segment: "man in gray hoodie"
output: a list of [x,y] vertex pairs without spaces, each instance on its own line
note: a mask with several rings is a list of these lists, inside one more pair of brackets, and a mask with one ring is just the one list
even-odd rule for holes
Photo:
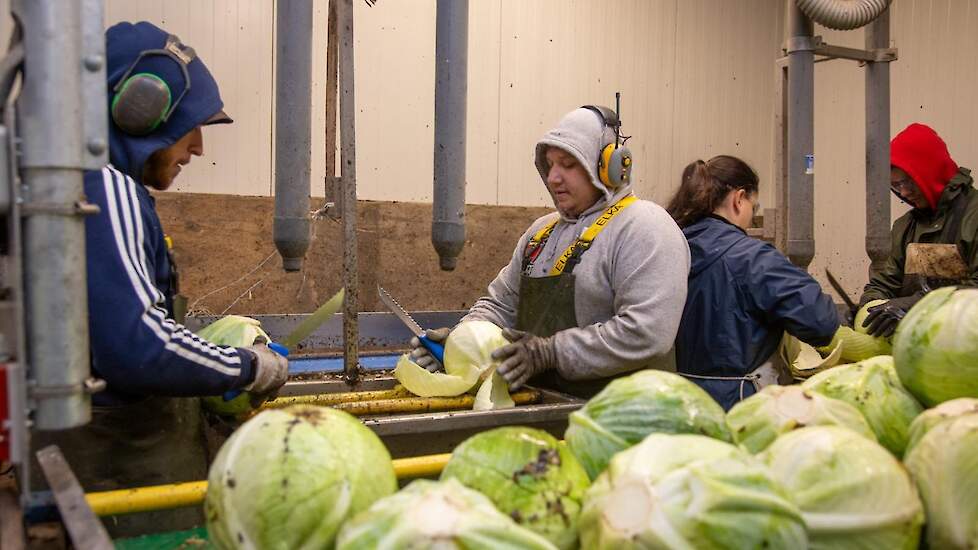
[[[636,199],[632,193],[630,154],[618,144],[618,116],[608,108],[587,106],[570,112],[536,144],[535,165],[558,211],[537,219],[518,241],[511,260],[488,286],[488,295],[478,300],[461,321],[486,320],[502,327],[510,344],[494,352],[494,358],[501,361],[498,371],[515,391],[526,381],[589,398],[613,377],[646,367],[675,370],[671,352],[685,302],[690,256],[684,235],[666,211],[654,202]],[[432,371],[440,366],[423,347],[416,345],[411,358]],[[450,329],[428,330],[430,339],[445,340]]]

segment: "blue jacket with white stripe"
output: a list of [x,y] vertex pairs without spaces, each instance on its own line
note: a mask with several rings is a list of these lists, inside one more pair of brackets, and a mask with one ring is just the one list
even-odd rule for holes
[[[94,403],[107,405],[151,395],[174,396],[219,395],[228,389],[245,387],[253,376],[252,355],[244,350],[208,343],[170,319],[170,267],[163,232],[153,198],[141,182],[143,167],[152,153],[170,146],[188,132],[201,125],[223,108],[216,82],[198,57],[187,66],[192,86],[165,123],[148,136],[128,136],[110,121],[110,166],[84,174],[86,199],[100,207],[100,214],[86,218],[86,252],[92,368],[97,376],[106,380],[109,390],[95,395]],[[119,23],[106,32],[109,101],[111,105],[113,88],[142,50],[162,48],[168,33],[144,21],[137,24]],[[162,77],[176,96],[185,87],[179,63],[163,55],[143,56],[132,73],[149,72]]]

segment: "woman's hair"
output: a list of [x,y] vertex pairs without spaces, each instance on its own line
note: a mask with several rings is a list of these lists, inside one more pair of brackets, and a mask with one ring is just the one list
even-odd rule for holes
[[725,155],[718,155],[707,161],[697,160],[687,165],[683,172],[680,187],[668,204],[667,210],[680,227],[686,227],[710,215],[721,203],[729,192],[744,189],[749,195],[758,192],[758,176],[748,164],[736,157]]

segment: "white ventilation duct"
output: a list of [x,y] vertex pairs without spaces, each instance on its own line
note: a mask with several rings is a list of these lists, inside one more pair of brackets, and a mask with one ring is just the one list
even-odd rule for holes
[[797,4],[807,17],[825,27],[836,30],[852,30],[862,27],[875,19],[888,8],[892,0],[797,0]]

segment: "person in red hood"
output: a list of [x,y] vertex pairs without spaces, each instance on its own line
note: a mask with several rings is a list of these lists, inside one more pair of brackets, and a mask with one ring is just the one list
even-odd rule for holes
[[957,165],[950,155],[945,143],[933,129],[915,122],[898,134],[891,142],[891,191],[913,208],[894,222],[891,232],[892,246],[890,255],[882,268],[871,270],[869,281],[860,300],[860,306],[872,300],[883,299],[889,302],[871,308],[864,324],[872,335],[890,336],[907,311],[923,296],[923,292],[905,283],[904,272],[907,248],[911,243],[954,244],[968,270],[970,282],[978,285],[978,195],[975,191],[970,170]]

